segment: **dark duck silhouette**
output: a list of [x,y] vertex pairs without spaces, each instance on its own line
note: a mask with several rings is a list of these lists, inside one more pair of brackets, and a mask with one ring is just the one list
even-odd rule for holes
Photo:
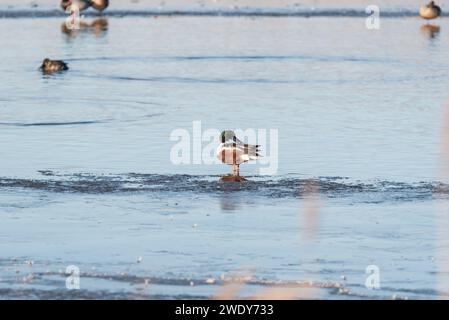
[[60,60],[50,60],[49,58],[45,58],[40,68],[44,73],[52,73],[56,72],[65,71],[69,69],[67,65],[64,61]]

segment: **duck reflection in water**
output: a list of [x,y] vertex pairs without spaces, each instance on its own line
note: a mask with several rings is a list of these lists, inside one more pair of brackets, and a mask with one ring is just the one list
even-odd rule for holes
[[109,24],[107,18],[101,17],[93,20],[92,22],[80,21],[79,25],[79,29],[69,28],[65,21],[61,26],[61,31],[65,34],[70,37],[74,37],[78,34],[93,33],[97,38],[103,35],[107,32]]
[[440,31],[440,27],[439,25],[431,24],[423,24],[420,29],[422,34],[429,39],[433,39],[437,37],[439,35]]
[[[231,211],[238,210],[241,206],[242,199],[238,192],[234,192],[230,191],[232,192],[224,192],[220,194],[220,206],[221,210],[227,211]],[[227,186],[229,188],[233,188],[228,186]]]

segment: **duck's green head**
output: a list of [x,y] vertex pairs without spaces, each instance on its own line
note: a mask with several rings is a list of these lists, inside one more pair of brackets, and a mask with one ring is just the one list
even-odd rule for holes
[[231,140],[235,141],[236,139],[236,137],[234,131],[230,130],[225,130],[224,132],[223,130],[220,136],[220,139],[223,144],[225,142]]

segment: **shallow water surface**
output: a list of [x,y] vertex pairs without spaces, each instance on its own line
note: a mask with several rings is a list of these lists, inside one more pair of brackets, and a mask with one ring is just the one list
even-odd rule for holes
[[[205,298],[220,294],[227,283],[237,282],[243,284],[239,297],[275,296],[278,287],[294,297],[334,298],[447,298],[449,291],[439,284],[447,282],[444,222],[447,218],[448,178],[442,174],[445,112],[448,86],[449,20],[440,18],[438,27],[430,27],[415,17],[382,18],[380,30],[367,30],[362,17],[145,17],[115,16],[98,20],[86,18],[87,27],[76,33],[64,31],[62,17],[0,19],[0,62],[0,298]],[[193,121],[201,121],[202,129],[278,129],[278,171],[266,177],[258,173],[263,164],[242,165],[241,172],[250,180],[243,185],[225,185],[218,183],[219,176],[230,171],[225,165],[174,165],[170,160],[170,135],[174,129],[193,130]],[[69,62],[69,72],[43,76],[37,69],[46,56]],[[65,270],[68,265],[80,267],[81,290],[67,291]],[[372,264],[380,269],[380,291],[365,288],[366,268]],[[265,141],[264,150],[269,153],[272,147]]]

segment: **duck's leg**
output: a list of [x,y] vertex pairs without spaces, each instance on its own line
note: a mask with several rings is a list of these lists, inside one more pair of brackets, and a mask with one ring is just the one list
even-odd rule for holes
[[244,177],[240,176],[239,168],[239,164],[233,164],[232,167],[232,171],[231,175],[225,176],[220,178],[220,182],[243,182],[247,180]]
[[232,169],[232,175],[236,177],[237,177],[241,176],[239,174],[239,165],[237,164],[233,164]]

